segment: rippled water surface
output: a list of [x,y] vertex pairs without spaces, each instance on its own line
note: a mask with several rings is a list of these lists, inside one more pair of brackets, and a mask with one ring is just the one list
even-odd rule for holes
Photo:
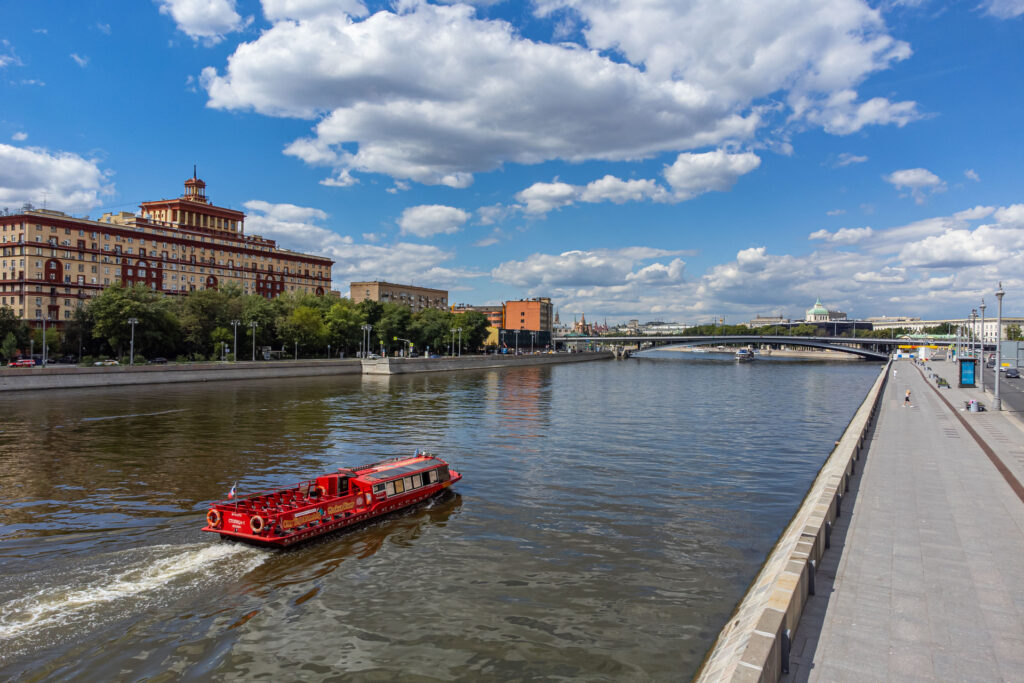
[[[102,680],[316,680],[341,677],[356,680],[680,680],[691,675],[880,370],[867,363],[733,362],[727,356],[660,353],[627,361],[384,378],[343,377],[4,395],[0,460],[0,678]],[[453,492],[422,507],[287,552],[231,544],[199,532],[209,500],[222,498],[236,481],[240,494],[304,479],[337,467],[411,453],[419,446],[445,457],[465,475]]]

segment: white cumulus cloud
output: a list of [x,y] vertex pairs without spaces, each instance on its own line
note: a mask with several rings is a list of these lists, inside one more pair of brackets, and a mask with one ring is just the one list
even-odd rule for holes
[[535,164],[556,159],[574,162],[589,160],[635,161],[663,153],[750,142],[781,108],[763,104],[766,98],[787,103],[790,121],[821,126],[845,135],[872,124],[904,125],[918,116],[915,103],[876,98],[861,103],[854,88],[869,75],[909,57],[909,45],[890,36],[880,13],[861,0],[789,0],[784,3],[752,3],[747,0],[683,3],[667,0],[542,0],[533,8],[543,18],[558,13],[565,25],[580,26],[585,46],[526,39],[512,23],[485,17],[467,4],[440,5],[410,0],[370,14],[357,0],[264,0],[264,14],[272,25],[254,40],[239,45],[222,69],[207,67],[201,76],[211,107],[314,120],[313,133],[288,145],[285,152],[313,165],[331,167],[335,184],[349,184],[347,173],[379,173],[427,184],[468,187],[475,173],[491,171],[506,163]]
[[1024,12],[1024,0],[984,0],[980,6],[986,11],[984,12],[999,19],[1012,19],[1021,16]]
[[710,191],[725,191],[731,188],[739,177],[754,170],[760,165],[761,161],[757,155],[749,152],[741,153],[728,153],[721,149],[710,152],[697,154],[689,153],[681,153],[672,165],[665,167],[663,174],[677,200],[685,200]]
[[406,208],[403,212],[398,222],[402,234],[411,234],[422,238],[426,238],[438,234],[451,234],[459,231],[465,222],[470,218],[470,214],[463,210],[453,207],[441,205],[422,205]]
[[109,173],[99,168],[98,161],[67,152],[51,152],[45,149],[33,147],[24,148],[0,144],[0,202],[12,208],[19,208],[23,203],[41,204],[45,201],[48,207],[73,212],[94,207],[100,204],[101,198],[113,194],[114,188],[109,179]]
[[28,138],[28,134],[22,131],[18,131],[20,132],[15,132],[12,136],[12,140],[17,141],[23,141]]
[[809,239],[814,240],[823,240],[830,243],[848,245],[860,242],[872,236],[873,232],[872,228],[867,226],[859,228],[841,228],[833,233],[827,230],[823,229],[814,232],[809,235]]
[[159,11],[173,19],[179,29],[195,41],[200,41],[207,45],[213,45],[222,41],[226,34],[241,30],[251,21],[251,17],[244,19],[237,13],[235,0],[159,0]]
[[914,168],[895,171],[883,177],[883,179],[898,189],[908,190],[910,194],[918,204],[923,204],[928,195],[945,191],[946,185],[938,176],[924,168]]

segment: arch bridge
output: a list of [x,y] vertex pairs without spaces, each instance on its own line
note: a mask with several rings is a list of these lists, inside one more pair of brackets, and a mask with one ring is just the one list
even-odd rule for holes
[[853,354],[865,359],[884,361],[888,359],[890,350],[901,345],[951,345],[949,340],[921,340],[831,337],[826,336],[804,337],[765,335],[733,335],[725,336],[673,335],[654,336],[638,335],[624,335],[622,336],[572,336],[554,337],[553,341],[562,343],[587,342],[616,345],[636,345],[639,350],[643,344],[649,344],[653,347],[662,346],[745,344],[772,344],[807,347],[825,349]]

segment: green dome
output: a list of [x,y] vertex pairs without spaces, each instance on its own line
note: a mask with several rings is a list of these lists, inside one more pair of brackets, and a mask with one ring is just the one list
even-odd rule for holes
[[808,315],[827,315],[828,311],[822,304],[819,297],[818,297],[813,307],[808,311]]

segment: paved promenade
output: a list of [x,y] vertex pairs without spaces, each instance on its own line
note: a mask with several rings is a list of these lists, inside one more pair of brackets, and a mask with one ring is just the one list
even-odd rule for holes
[[[793,643],[789,680],[836,681],[892,680],[1024,681],[1024,498],[1024,424],[1015,415],[964,412],[963,401],[971,397],[992,404],[976,390],[941,389],[952,410],[933,388],[934,384],[911,361],[898,361],[890,378],[866,453],[862,473],[851,481],[852,505],[845,507],[832,532],[832,544],[817,574],[816,593],[807,604]],[[929,363],[934,371],[954,383],[956,376],[952,362]],[[911,407],[902,406],[906,389],[911,389]]]

